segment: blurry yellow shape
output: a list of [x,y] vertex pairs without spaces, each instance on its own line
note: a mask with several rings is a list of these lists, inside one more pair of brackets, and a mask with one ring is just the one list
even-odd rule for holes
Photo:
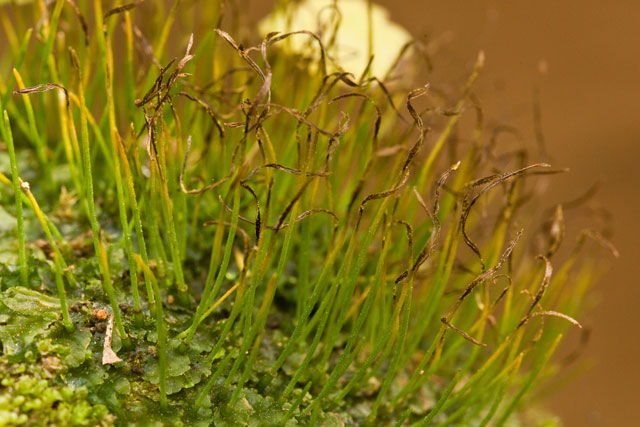
[[[264,35],[275,31],[283,33],[304,30],[310,31],[319,35],[333,61],[329,61],[329,72],[340,70],[347,71],[358,77],[365,71],[369,60],[370,49],[369,26],[369,6],[367,0],[305,0],[298,3],[289,3],[286,8],[278,9],[262,20],[258,26],[260,33]],[[402,47],[412,39],[410,33],[400,25],[391,21],[388,10],[376,4],[371,4],[371,52],[374,57],[370,71],[372,75],[381,78],[385,77]],[[320,54],[318,45],[308,37],[298,35],[290,37],[288,42],[281,43],[283,48],[293,53],[316,57]]]

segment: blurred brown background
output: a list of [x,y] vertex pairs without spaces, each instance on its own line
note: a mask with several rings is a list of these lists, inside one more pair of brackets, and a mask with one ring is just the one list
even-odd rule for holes
[[[636,221],[640,216],[640,65],[640,0],[595,1],[569,1],[547,0],[532,1],[484,0],[375,0],[389,9],[393,20],[405,26],[416,37],[442,38],[448,40],[440,49],[436,63],[452,70],[468,70],[480,49],[486,52],[486,66],[477,88],[487,117],[517,126],[529,141],[533,140],[532,120],[533,88],[539,86],[542,121],[547,150],[555,167],[570,167],[571,172],[554,178],[551,199],[556,202],[572,199],[583,193],[595,182],[601,182],[596,199],[613,214],[614,242],[621,254],[601,281],[598,291],[599,304],[582,323],[591,329],[591,338],[580,360],[595,362],[591,368],[548,397],[548,407],[560,416],[566,426],[640,426],[640,367],[640,345],[638,334],[640,315],[640,271],[639,228]],[[253,12],[258,16],[268,11],[271,2],[253,0]],[[540,61],[546,62],[548,72],[542,77],[539,72]],[[577,341],[575,334],[569,341]]]
[[[640,63],[640,0],[597,1],[565,1],[549,0],[529,1],[451,0],[431,1],[409,0],[376,0],[389,9],[394,20],[404,25],[416,36],[427,34],[434,37],[450,32],[452,39],[438,54],[460,65],[471,64],[480,48],[485,50],[487,61],[478,91],[487,115],[517,125],[531,139],[533,87],[539,85],[543,127],[547,149],[555,166],[571,168],[571,173],[554,178],[554,199],[566,200],[581,194],[596,181],[602,181],[597,198],[613,214],[615,234],[613,240],[621,253],[599,286],[599,304],[583,322],[593,330],[583,358],[594,359],[595,366],[549,397],[549,407],[561,417],[566,426],[640,426],[640,346],[638,330],[640,319],[640,260],[638,219],[640,215]],[[542,79],[537,68],[542,59],[548,64],[548,74]]]

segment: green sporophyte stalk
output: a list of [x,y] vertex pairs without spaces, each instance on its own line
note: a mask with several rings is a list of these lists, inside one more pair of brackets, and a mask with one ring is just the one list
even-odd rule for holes
[[[0,51],[0,376],[0,424],[85,425],[316,425],[327,426],[526,425],[557,422],[535,402],[545,389],[561,382],[567,361],[553,356],[569,328],[582,329],[579,319],[591,303],[592,287],[602,270],[602,248],[618,254],[600,230],[565,231],[565,223],[576,213],[539,190],[565,170],[548,164],[544,153],[526,149],[526,140],[504,150],[495,141],[511,128],[486,120],[475,88],[486,61],[482,51],[462,82],[440,81],[432,70],[439,64],[417,40],[401,46],[376,46],[375,31],[386,31],[378,7],[362,0],[366,27],[359,49],[368,56],[360,73],[345,70],[339,1],[328,15],[331,30],[279,31],[260,36],[233,2],[54,1],[0,2],[0,20],[6,47]],[[314,3],[280,1],[274,13],[293,25],[299,9]],[[382,76],[376,58],[391,50],[398,53]]]

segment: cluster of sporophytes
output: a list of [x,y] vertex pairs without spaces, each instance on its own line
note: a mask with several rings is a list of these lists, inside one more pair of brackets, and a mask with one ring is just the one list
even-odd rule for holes
[[[536,207],[546,203],[537,186],[559,170],[531,161],[520,145],[498,152],[497,137],[508,128],[487,126],[472,87],[483,66],[482,54],[462,85],[430,81],[430,60],[415,42],[400,50],[400,58],[416,51],[409,65],[428,64],[421,76],[431,85],[410,89],[399,64],[378,79],[367,69],[359,76],[340,71],[333,58],[334,45],[310,32],[272,33],[261,39],[247,31],[231,7],[225,20],[217,2],[177,1],[165,12],[162,2],[155,2],[155,19],[137,3],[104,6],[102,1],[38,0],[26,6],[0,6],[5,41],[1,54],[0,99],[2,106],[0,168],[0,341],[0,424],[157,424],[179,425],[522,425],[533,421],[527,403],[533,387],[552,378],[562,364],[551,359],[567,328],[574,327],[598,268],[596,252],[584,237],[606,242],[596,231],[584,232],[558,256],[564,233],[563,206]],[[310,55],[288,53],[284,48],[292,38],[308,39]]]

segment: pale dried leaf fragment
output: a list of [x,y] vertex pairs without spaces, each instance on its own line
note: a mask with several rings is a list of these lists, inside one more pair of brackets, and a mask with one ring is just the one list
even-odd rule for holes
[[113,332],[114,314],[112,312],[109,318],[105,335],[103,350],[102,364],[105,365],[110,364],[114,364],[122,361],[122,359],[115,353],[111,347],[111,344]]
[[582,329],[583,327],[577,320],[566,314],[551,310],[545,310],[541,311],[535,312],[528,317],[531,318],[537,316],[553,316],[564,319],[577,326]]

